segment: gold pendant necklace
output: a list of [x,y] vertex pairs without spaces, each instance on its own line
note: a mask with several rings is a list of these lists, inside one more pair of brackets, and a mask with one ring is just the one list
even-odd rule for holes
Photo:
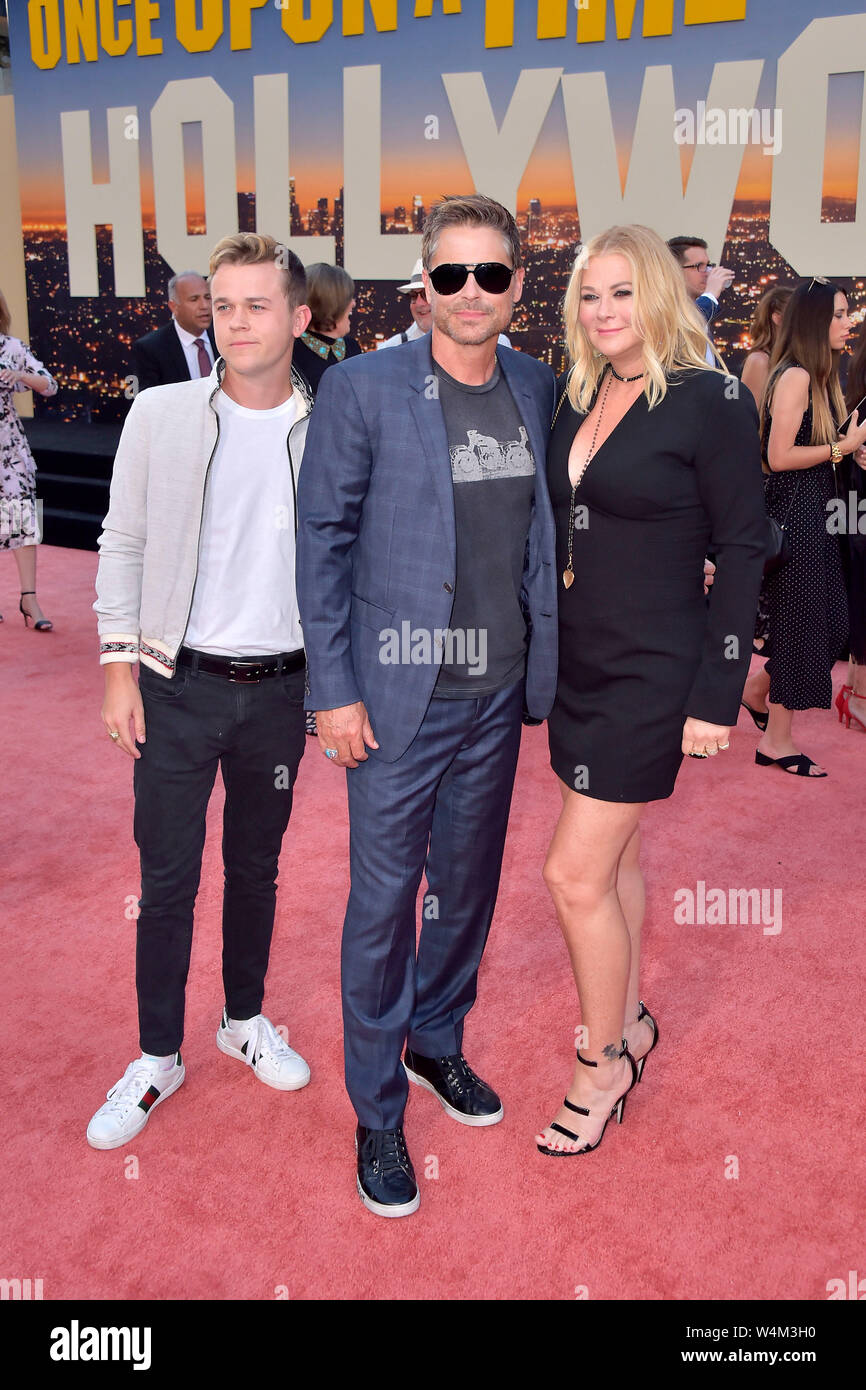
[[573,559],[573,540],[576,504],[576,491],[594,454],[596,443],[608,393],[613,376],[608,374],[590,448],[576,483],[572,485],[569,518],[569,544],[567,564],[562,574],[562,580],[565,590],[570,589],[574,582]]

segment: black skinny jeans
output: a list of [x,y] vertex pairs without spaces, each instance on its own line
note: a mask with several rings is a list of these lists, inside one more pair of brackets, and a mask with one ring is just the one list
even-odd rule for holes
[[294,784],[305,745],[304,671],[273,676],[256,683],[231,682],[224,677],[181,668],[169,680],[141,666],[139,680],[146,722],[146,738],[134,767],[135,812],[133,832],[140,852],[142,885],[137,931],[136,972],[141,1049],[160,1056],[179,1050],[183,1035],[185,991],[190,959],[194,905],[200,879],[207,807],[219,766],[225,787],[222,848],[225,874],[222,921],[223,937],[222,969],[228,1016],[250,1018],[261,1010],[275,912],[276,880],[282,839],[290,817]]

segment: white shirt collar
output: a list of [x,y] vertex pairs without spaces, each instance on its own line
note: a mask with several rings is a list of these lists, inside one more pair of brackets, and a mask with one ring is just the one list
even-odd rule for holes
[[200,335],[195,335],[189,332],[180,325],[176,318],[173,317],[174,326],[182,346],[185,348],[192,346],[197,341],[197,337],[201,337],[205,341],[206,349],[210,349],[210,344],[207,329],[203,330]]

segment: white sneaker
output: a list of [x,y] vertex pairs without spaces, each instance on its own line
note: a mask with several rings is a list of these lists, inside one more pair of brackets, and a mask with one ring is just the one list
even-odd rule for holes
[[287,1045],[269,1019],[261,1014],[234,1027],[229,1026],[227,1013],[224,1008],[221,1024],[216,1036],[217,1045],[221,1051],[246,1063],[261,1081],[277,1090],[295,1090],[306,1086],[310,1079],[310,1068],[303,1058]]
[[174,1065],[164,1072],[157,1061],[140,1056],[128,1066],[123,1076],[107,1094],[107,1100],[93,1116],[88,1126],[86,1135],[88,1143],[96,1149],[105,1150],[122,1146],[143,1130],[153,1109],[176,1090],[184,1082],[185,1068],[178,1051]]

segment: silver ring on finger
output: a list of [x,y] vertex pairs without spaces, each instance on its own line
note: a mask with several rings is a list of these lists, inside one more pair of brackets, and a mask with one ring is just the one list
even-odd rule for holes
[[326,757],[332,760],[338,758],[338,749],[327,748],[324,751]]
[[115,742],[116,742],[120,739],[120,735],[118,731],[114,730],[108,730],[109,737]]

